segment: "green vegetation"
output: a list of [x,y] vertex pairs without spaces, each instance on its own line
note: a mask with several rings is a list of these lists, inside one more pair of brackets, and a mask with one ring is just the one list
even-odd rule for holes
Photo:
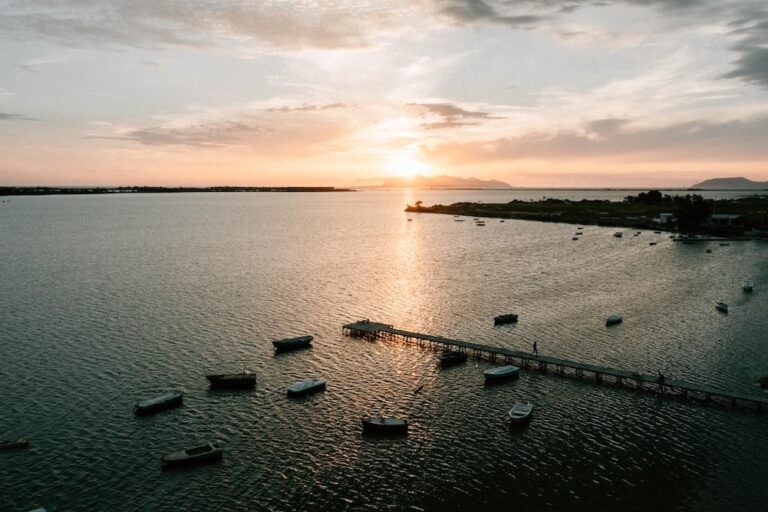
[[[467,202],[444,205],[423,206],[420,200],[414,206],[408,205],[406,211],[411,212],[434,213],[483,217],[559,222],[586,225],[613,226],[674,231],[680,230],[693,233],[714,234],[724,236],[738,236],[749,230],[768,231],[768,196],[754,196],[730,200],[706,200],[700,195],[671,196],[662,194],[656,189],[633,196],[628,196],[622,201],[548,199],[533,201],[514,200],[507,203],[471,203]],[[737,216],[733,218],[722,218],[722,214]]]

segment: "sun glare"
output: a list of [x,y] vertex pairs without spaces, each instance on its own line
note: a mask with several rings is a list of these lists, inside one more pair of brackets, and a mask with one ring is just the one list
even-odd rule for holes
[[421,160],[411,151],[407,152],[401,152],[393,155],[386,161],[385,168],[389,175],[401,177],[412,177],[418,175],[425,175],[430,173],[431,169],[429,164]]

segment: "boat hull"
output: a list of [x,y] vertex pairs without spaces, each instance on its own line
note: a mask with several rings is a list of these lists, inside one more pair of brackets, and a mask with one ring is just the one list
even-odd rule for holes
[[403,435],[407,434],[410,422],[406,419],[382,418],[362,418],[363,433],[367,434],[388,435]]
[[28,447],[29,443],[28,439],[24,438],[20,438],[14,441],[7,441],[0,443],[0,450],[10,450],[15,449],[24,448]]
[[221,460],[223,456],[223,449],[215,447],[213,449],[204,453],[189,455],[179,452],[167,455],[162,458],[163,467],[168,468],[174,468],[212,463]]
[[206,377],[209,381],[211,389],[253,389],[256,384],[256,378],[255,374],[222,374],[220,375],[207,375]]
[[468,355],[464,352],[458,351],[452,352],[447,352],[438,357],[439,362],[442,367],[457,365],[466,362]]
[[180,393],[161,402],[149,403],[148,404],[140,403],[135,405],[134,412],[137,415],[149,415],[160,411],[177,407],[183,404],[183,395]]
[[311,347],[311,341],[313,340],[313,336],[305,336],[301,337],[281,340],[272,341],[273,346],[277,352],[283,352],[302,349]]
[[324,391],[326,388],[326,382],[321,380],[313,381],[312,385],[301,385],[305,383],[298,383],[288,388],[287,393],[288,397],[300,397],[314,393]]
[[486,384],[492,384],[518,378],[520,369],[517,367],[511,365],[506,367],[502,367],[498,369],[491,370],[487,370],[484,374]]
[[515,323],[518,321],[518,314],[507,314],[505,315],[501,315],[494,317],[494,325],[502,325],[506,324]]

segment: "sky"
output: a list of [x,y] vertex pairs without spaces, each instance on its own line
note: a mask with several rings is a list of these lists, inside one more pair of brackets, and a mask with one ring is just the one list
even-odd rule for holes
[[356,185],[383,176],[422,174],[498,179],[521,187],[685,187],[707,178],[734,176],[768,181],[768,2],[719,0],[294,0],[187,0],[167,3],[159,0],[0,0],[0,185],[155,185],[178,186],[239,185]]

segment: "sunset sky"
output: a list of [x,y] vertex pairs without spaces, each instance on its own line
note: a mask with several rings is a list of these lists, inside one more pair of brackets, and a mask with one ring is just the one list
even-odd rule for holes
[[739,176],[768,181],[768,3],[764,1],[672,0],[521,1],[445,0],[274,1],[40,0],[32,2],[0,0],[0,185],[351,185],[374,177],[414,173],[500,179],[516,186],[601,186],[618,187],[687,186],[710,177]]

